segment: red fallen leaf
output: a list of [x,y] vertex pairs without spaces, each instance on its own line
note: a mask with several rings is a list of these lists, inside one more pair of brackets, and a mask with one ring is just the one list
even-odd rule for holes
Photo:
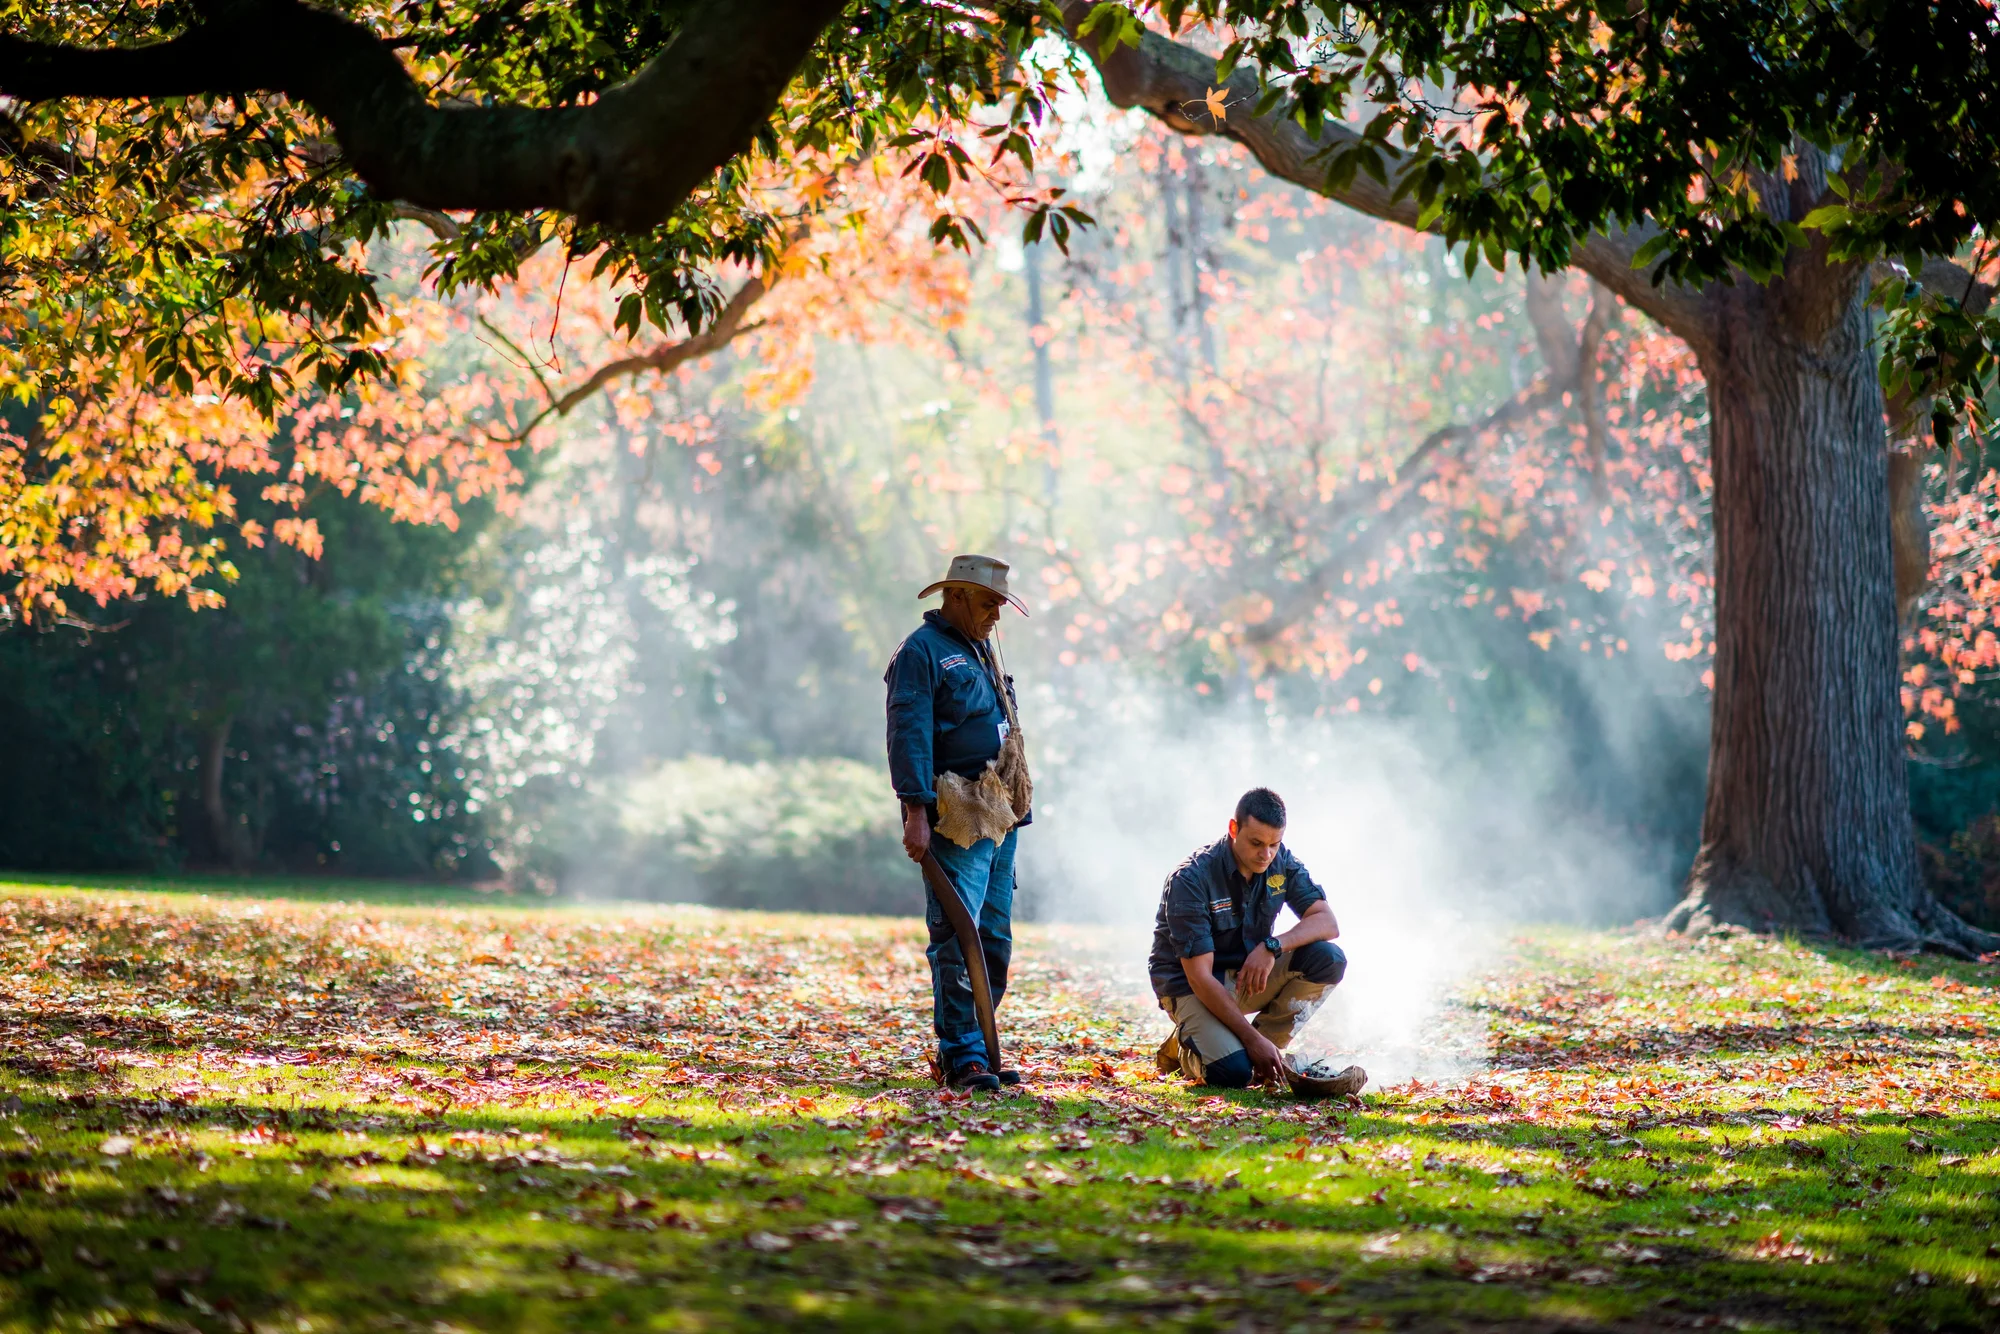
[[1294,1280],[1293,1286],[1297,1291],[1310,1296],[1326,1295],[1340,1293],[1345,1287],[1339,1280],[1321,1281],[1306,1279]]
[[1758,1239],[1752,1254],[1761,1259],[1783,1259],[1796,1260],[1806,1264],[1826,1263],[1829,1258],[1805,1247],[1795,1238],[1788,1242],[1780,1230]]

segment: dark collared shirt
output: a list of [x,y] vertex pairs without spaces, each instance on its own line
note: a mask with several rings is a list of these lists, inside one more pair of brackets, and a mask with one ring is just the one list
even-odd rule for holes
[[[948,771],[969,779],[977,778],[999,754],[1009,723],[984,651],[955,629],[937,609],[925,612],[922,625],[899,645],[885,674],[887,690],[887,748],[892,785],[899,798],[935,805],[935,776]],[[1012,679],[1006,684],[1012,700]]]
[[1213,952],[1216,977],[1241,966],[1251,949],[1271,934],[1280,906],[1290,906],[1298,917],[1327,896],[1283,844],[1266,872],[1247,878],[1238,869],[1229,840],[1225,838],[1190,857],[1168,877],[1163,890],[1149,964],[1150,979],[1157,995],[1164,998],[1192,995],[1181,960]]

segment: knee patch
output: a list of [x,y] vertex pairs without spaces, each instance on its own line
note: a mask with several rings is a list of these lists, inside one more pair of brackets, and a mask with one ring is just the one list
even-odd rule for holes
[[1316,941],[1298,948],[1293,959],[1293,968],[1307,980],[1320,985],[1331,986],[1338,984],[1343,978],[1347,962],[1344,952],[1330,941]]
[[1211,1087],[1238,1089],[1249,1087],[1254,1071],[1252,1063],[1246,1051],[1240,1049],[1208,1064],[1204,1067],[1204,1083]]

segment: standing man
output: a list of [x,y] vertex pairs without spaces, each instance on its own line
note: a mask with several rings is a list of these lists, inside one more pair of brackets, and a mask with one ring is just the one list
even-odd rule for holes
[[[1157,997],[1176,1025],[1156,1057],[1162,1074],[1178,1068],[1192,1082],[1225,1089],[1274,1084],[1286,1075],[1283,1051],[1345,973],[1346,956],[1333,941],[1340,929],[1322,890],[1282,842],[1287,816],[1283,800],[1268,788],[1255,788],[1240,797],[1225,838],[1190,857],[1166,880],[1148,970]],[[1367,1078],[1357,1065],[1312,1086],[1320,1094],[1357,1094]],[[1282,936],[1271,934],[1280,905],[1290,906],[1300,921]]]
[[[1012,687],[990,638],[1005,604],[1027,615],[1025,606],[1008,590],[1008,563],[983,555],[957,555],[943,579],[922,590],[919,599],[943,590],[942,607],[924,613],[923,623],[898,646],[886,673],[888,755],[892,782],[902,806],[904,850],[916,862],[929,851],[950,876],[977,928],[994,1006],[1003,998],[1011,952],[1011,909],[1015,885],[1016,828],[1029,821],[1032,792]],[[951,1088],[992,1090],[1019,1081],[1017,1072],[997,1070],[980,1031],[964,953],[936,898],[926,883],[927,919],[939,1066]]]

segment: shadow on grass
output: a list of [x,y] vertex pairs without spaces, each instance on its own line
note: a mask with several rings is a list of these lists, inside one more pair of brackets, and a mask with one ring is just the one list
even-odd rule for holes
[[[1624,1137],[1522,1125],[1449,1127],[1401,1173],[1376,1152],[1410,1133],[1404,1121],[1359,1111],[1325,1121],[1321,1138],[1342,1130],[1362,1163],[1341,1164],[1329,1142],[1327,1178],[1374,1177],[1384,1189],[1334,1200],[1256,1180],[1268,1151],[1192,1154],[1156,1126],[1139,1143],[1104,1143],[1071,1166],[1079,1184],[1037,1191],[1009,1183],[1031,1146],[974,1145],[960,1157],[879,1177],[852,1171],[873,1139],[801,1121],[794,1111],[715,1105],[712,1091],[676,1086],[655,1091],[676,1103],[699,1099],[694,1116],[617,1117],[519,1107],[407,1112],[365,1107],[275,1107],[224,1097],[182,1102],[75,1088],[83,1074],[23,1086],[15,1122],[82,1148],[25,1147],[8,1155],[13,1194],[0,1219],[37,1246],[43,1266],[0,1278],[6,1306],[44,1324],[94,1308],[122,1312],[129,1328],[222,1328],[290,1313],[357,1327],[405,1322],[512,1331],[643,1327],[664,1307],[697,1317],[704,1327],[1012,1329],[1088,1324],[1278,1331],[1366,1313],[1389,1323],[1432,1327],[1437,1320],[1550,1329],[1699,1326],[1722,1314],[1783,1327],[1866,1327],[1892,1307],[1895,1327],[1983,1328],[1980,1300],[1937,1263],[1940,1230],[1975,1236],[1990,1210],[1972,1178],[1944,1178],[1932,1152],[1886,1118],[1789,1132],[1795,1143],[1736,1148],[1722,1162],[1759,1178],[1748,1188],[1692,1181],[1716,1156],[1669,1125]],[[1753,1222],[1769,1199],[1792,1244],[1830,1262],[1756,1253],[1741,1231],[1684,1238],[1662,1223],[1727,1210]],[[946,1117],[1079,1118],[1103,1107],[1082,1096],[980,1099]],[[1452,1150],[1473,1144],[1507,1153],[1555,1153],[1561,1165],[1505,1186]],[[174,1134],[198,1127],[245,1135],[256,1159],[200,1159]],[[146,1145],[107,1174],[90,1147],[114,1132]],[[1970,1149],[2000,1138],[1984,1121],[1951,1129]],[[518,1146],[537,1135],[560,1154],[531,1161]]]

